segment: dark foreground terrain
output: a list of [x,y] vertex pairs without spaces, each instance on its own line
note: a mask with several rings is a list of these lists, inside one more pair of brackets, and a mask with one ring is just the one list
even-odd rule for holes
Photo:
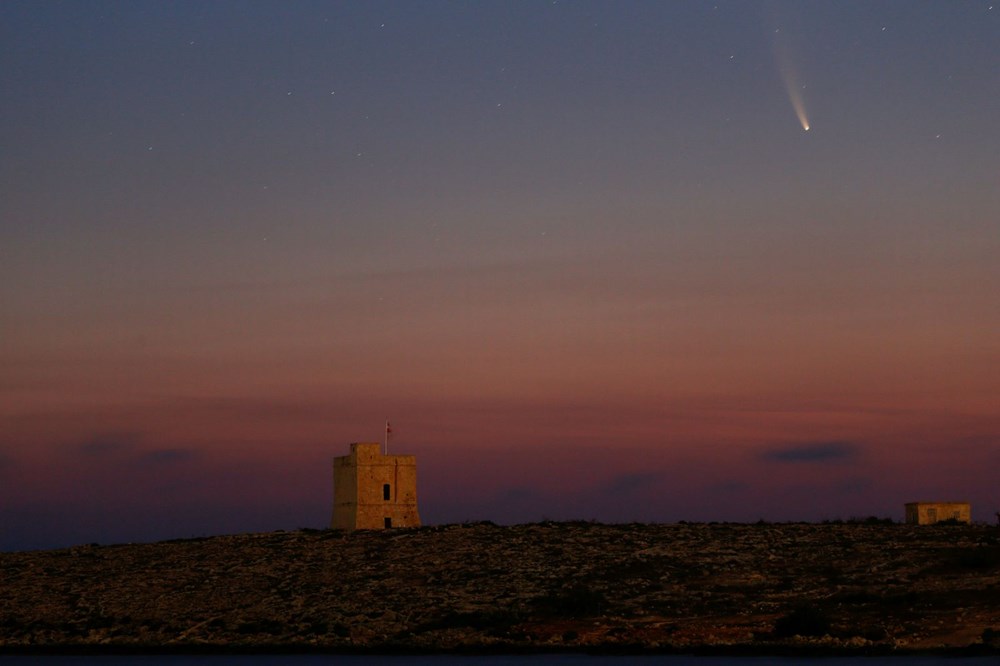
[[733,524],[609,525],[575,522],[502,527],[484,523],[374,532],[302,531],[215,537],[150,544],[78,547],[55,551],[0,553],[0,651],[31,649],[161,649],[486,650],[575,649],[729,650],[751,652],[814,650],[819,652],[960,649],[989,652],[1000,646],[1000,529],[988,527],[845,524]]

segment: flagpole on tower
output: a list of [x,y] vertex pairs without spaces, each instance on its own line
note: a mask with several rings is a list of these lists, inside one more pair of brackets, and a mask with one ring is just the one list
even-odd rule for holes
[[391,431],[391,426],[389,421],[387,418],[385,425],[384,450],[383,455],[387,455],[388,451],[388,438]]

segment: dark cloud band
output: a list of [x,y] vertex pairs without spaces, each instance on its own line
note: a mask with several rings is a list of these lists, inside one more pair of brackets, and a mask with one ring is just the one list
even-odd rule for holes
[[817,442],[807,442],[763,452],[759,457],[763,460],[771,462],[790,463],[834,462],[840,462],[856,458],[860,452],[860,447],[855,443],[847,441],[821,441]]

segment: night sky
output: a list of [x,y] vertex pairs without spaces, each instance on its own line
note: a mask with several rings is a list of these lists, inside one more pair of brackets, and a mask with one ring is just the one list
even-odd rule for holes
[[390,450],[417,455],[421,513],[425,523],[585,518],[605,521],[816,520],[875,515],[901,519],[907,500],[971,500],[975,520],[992,520],[1000,501],[1000,8],[991,1],[719,2],[54,2],[6,0],[0,4],[0,550],[327,526],[332,495],[331,460],[353,441],[380,441],[387,417],[394,425]]

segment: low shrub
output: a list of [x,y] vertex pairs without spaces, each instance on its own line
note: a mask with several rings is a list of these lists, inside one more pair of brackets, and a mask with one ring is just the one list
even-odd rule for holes
[[533,604],[539,609],[561,617],[581,618],[599,615],[607,605],[607,600],[604,594],[581,583],[549,594],[535,599]]
[[830,632],[831,622],[829,617],[823,610],[811,605],[800,605],[787,614],[776,621],[774,628],[774,636],[778,638],[785,638],[794,636],[815,637],[824,636]]
[[957,568],[971,570],[989,570],[1000,567],[1000,546],[980,546],[976,548],[955,550],[946,560],[945,564],[953,566]]
[[886,517],[884,518],[880,518],[872,515],[867,517],[852,517],[848,519],[847,523],[857,525],[894,525],[895,521],[891,518]]

